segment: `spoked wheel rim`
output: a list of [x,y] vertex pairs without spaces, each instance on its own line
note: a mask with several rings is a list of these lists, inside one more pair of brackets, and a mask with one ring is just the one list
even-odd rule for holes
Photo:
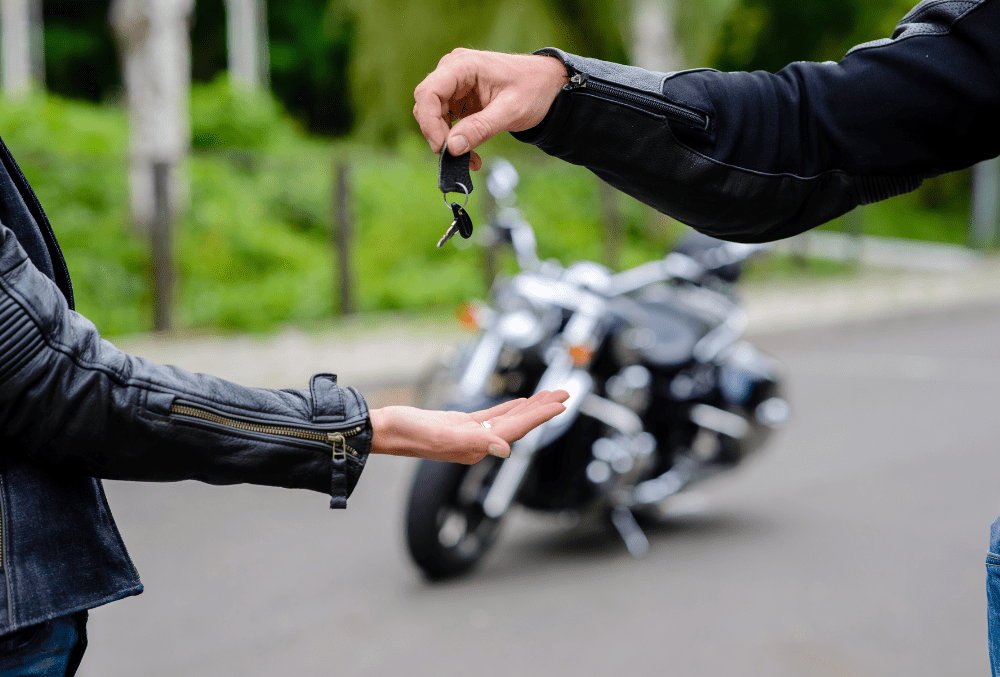
[[476,558],[485,547],[491,542],[498,520],[487,516],[483,510],[483,502],[494,481],[500,465],[500,460],[493,457],[486,457],[477,464],[470,466],[449,500],[440,506],[436,517],[437,531],[437,540],[441,547],[455,552],[462,558]]

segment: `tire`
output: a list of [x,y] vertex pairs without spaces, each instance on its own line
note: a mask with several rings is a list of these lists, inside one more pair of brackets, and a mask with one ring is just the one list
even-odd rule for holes
[[488,456],[476,464],[471,466],[422,460],[418,466],[410,493],[406,523],[407,544],[411,557],[429,579],[436,580],[454,577],[466,573],[475,567],[494,541],[500,520],[485,516],[481,504],[496,477],[501,461],[494,457]]

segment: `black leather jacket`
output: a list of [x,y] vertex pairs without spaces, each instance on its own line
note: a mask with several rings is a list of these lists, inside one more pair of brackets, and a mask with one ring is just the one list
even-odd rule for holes
[[708,234],[724,239],[752,242],[774,240],[797,234],[863,205],[915,190],[923,179],[965,167],[1000,154],[1000,0],[924,0],[901,21],[891,38],[854,47],[839,63],[794,63],[777,73],[725,73],[704,69],[665,74],[574,56],[552,48],[538,51],[562,59],[571,78],[540,125],[514,136],[568,162],[587,167],[610,184],[665,213]]
[[338,388],[335,375],[315,375],[308,390],[272,390],[242,387],[205,374],[194,374],[125,354],[101,338],[93,324],[72,310],[72,291],[66,267],[44,213],[5,146],[0,142],[0,459],[0,557],[3,579],[0,589],[0,634],[139,592],[143,589],[115,526],[99,478],[157,481],[194,479],[213,484],[249,483],[311,490],[331,495],[331,507],[343,508],[359,478],[370,450],[371,430],[366,402],[354,388]]

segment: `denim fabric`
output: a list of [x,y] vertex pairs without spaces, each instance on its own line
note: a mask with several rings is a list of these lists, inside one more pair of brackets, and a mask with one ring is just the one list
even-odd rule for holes
[[[89,477],[57,473],[30,460],[20,445],[0,431],[0,523],[2,527],[0,574],[0,636],[67,614],[94,607],[139,592],[143,589],[113,521],[100,481]],[[0,220],[23,242],[33,265],[55,281],[72,308],[72,290],[65,264],[45,214],[5,145],[0,139]]]
[[986,558],[987,580],[987,603],[989,650],[993,677],[1000,677],[1000,516],[992,525],[989,551]]
[[81,612],[74,615],[64,616],[0,637],[0,677],[71,677],[76,673],[87,645],[86,625],[87,613]]
[[16,447],[5,451],[0,461],[0,509],[3,513],[3,581],[6,585],[0,595],[5,603],[0,608],[0,634],[26,627],[54,617],[90,608],[141,592],[142,586],[112,518],[100,481],[87,477],[57,474],[19,454]]

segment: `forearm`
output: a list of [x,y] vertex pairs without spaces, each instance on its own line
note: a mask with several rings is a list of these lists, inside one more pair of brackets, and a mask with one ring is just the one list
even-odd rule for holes
[[785,238],[841,215],[855,207],[915,189],[923,179],[1000,154],[1000,82],[996,79],[1000,66],[1000,0],[978,2],[923,4],[903,21],[895,39],[858,47],[839,63],[796,63],[776,74],[696,71],[667,76],[558,53],[573,80],[560,94],[541,125],[515,136],[557,157],[587,167],[619,189],[704,232],[731,240],[756,241]]
[[10,230],[0,225],[0,432],[5,452],[23,453],[53,469],[104,478],[161,481],[195,479],[214,484],[248,483],[313,490],[331,494],[333,507],[342,507],[357,482],[369,452],[371,435],[367,406],[356,390],[338,388],[332,377],[315,376],[309,391],[285,391],[245,388],[208,375],[194,374],[126,354],[101,339],[91,322],[71,310],[54,284],[30,264]]

